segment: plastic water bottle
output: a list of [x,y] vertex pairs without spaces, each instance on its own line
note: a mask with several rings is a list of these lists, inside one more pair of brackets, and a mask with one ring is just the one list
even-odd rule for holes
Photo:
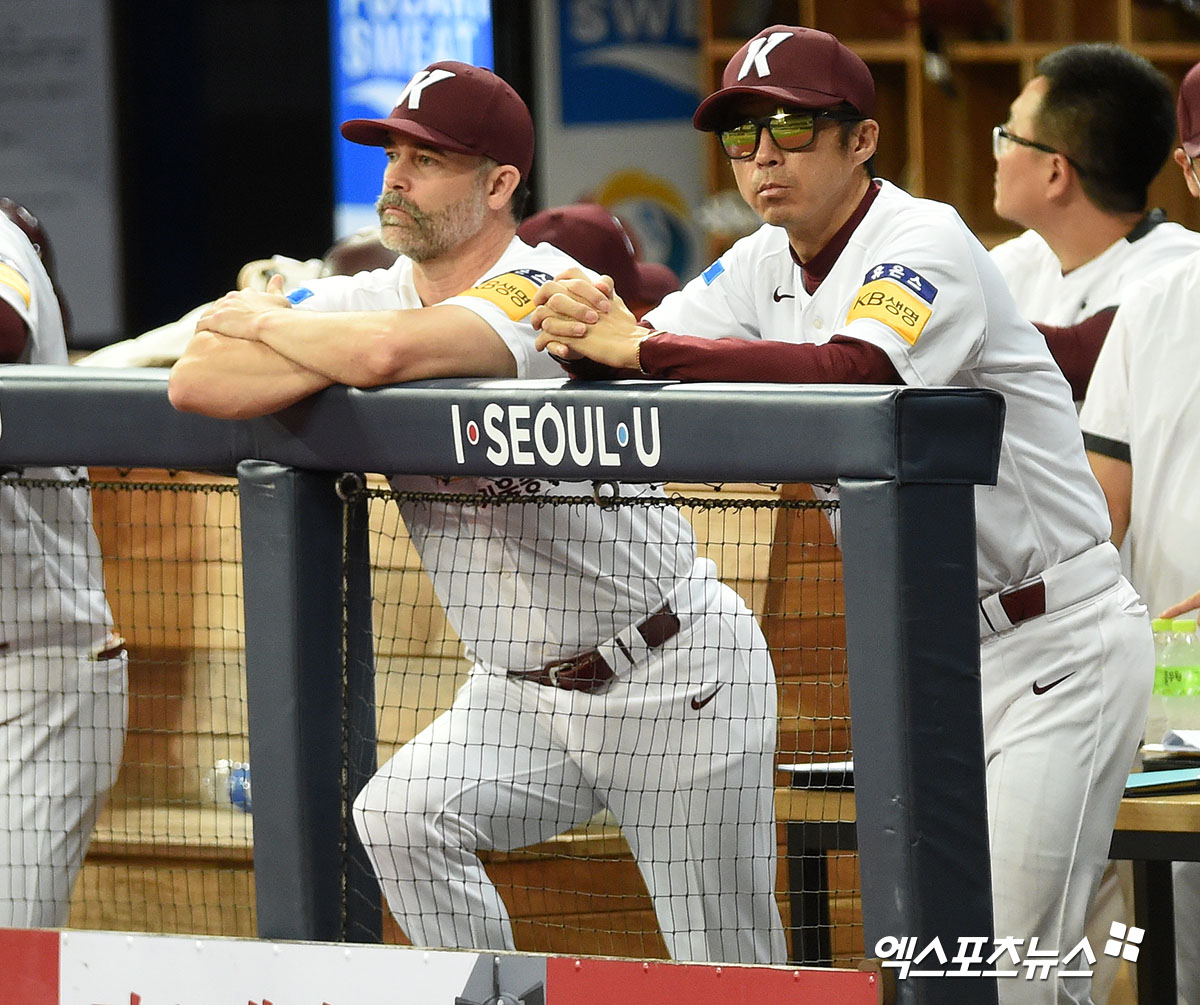
[[1166,677],[1168,685],[1166,708],[1167,727],[1171,730],[1200,730],[1200,639],[1197,635],[1197,623],[1195,619],[1177,619],[1172,622],[1172,631],[1166,652]]
[[203,780],[203,786],[208,800],[218,805],[229,807],[248,813],[252,812],[250,765],[246,762],[238,762],[227,759],[221,759],[208,771]]
[[1155,657],[1155,672],[1153,690],[1150,701],[1145,731],[1145,742],[1157,744],[1161,743],[1169,729],[1167,711],[1167,703],[1171,694],[1169,682],[1168,651],[1173,635],[1173,621],[1169,619],[1154,619],[1152,623]]

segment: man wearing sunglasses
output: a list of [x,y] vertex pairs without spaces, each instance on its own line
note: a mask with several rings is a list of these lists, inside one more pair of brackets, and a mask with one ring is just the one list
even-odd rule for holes
[[1173,98],[1166,78],[1145,59],[1113,43],[1090,43],[1068,46],[1047,56],[1012,104],[1007,122],[992,129],[995,161],[994,208],[999,216],[1029,229],[991,251],[1023,312],[1046,336],[1052,352],[1071,383],[1074,399],[1082,402],[1094,363],[1116,308],[1131,284],[1160,266],[1200,249],[1200,236],[1166,219],[1161,208],[1147,212],[1147,188],[1167,161],[1174,133]]
[[[1145,608],[1121,573],[1103,496],[1087,465],[1069,387],[1037,330],[1023,318],[987,252],[949,206],[914,198],[870,172],[879,134],[872,77],[864,62],[829,33],[776,24],[751,39],[727,64],[722,87],[700,104],[694,125],[718,135],[743,197],[766,222],[681,290],[668,296],[638,324],[610,283],[567,272],[541,288],[533,320],[541,345],[566,362],[581,356],[632,375],[699,380],[950,385],[993,388],[1005,395],[1007,409],[998,484],[976,492],[982,688],[996,934],[1068,951],[1083,939],[1085,912],[1104,864],[1127,773],[1141,737],[1153,672],[1152,642]],[[1002,1003],[1088,1002],[1087,978],[1052,975],[1045,981],[1000,980]]]

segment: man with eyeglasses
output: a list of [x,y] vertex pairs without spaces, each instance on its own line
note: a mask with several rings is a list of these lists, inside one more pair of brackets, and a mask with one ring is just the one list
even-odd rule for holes
[[[1181,600],[1200,586],[1200,508],[1196,504],[1195,488],[1200,464],[1200,367],[1197,363],[1196,299],[1200,289],[1200,253],[1162,268],[1129,289],[1117,312],[1099,357],[1080,417],[1087,454],[1108,500],[1117,544],[1129,538],[1132,580],[1153,612],[1175,618],[1200,604],[1200,594]],[[1176,939],[1180,1002],[1200,1004],[1200,935],[1195,922],[1200,913],[1200,863],[1179,863],[1175,868]],[[1179,146],[1173,154],[1191,196],[1200,198],[1195,158],[1200,157],[1200,63],[1187,73],[1180,87],[1177,108]],[[1146,740],[1160,743],[1162,735],[1150,736]]]
[[[1102,492],[1087,466],[1069,386],[1036,329],[1022,317],[993,261],[950,206],[914,198],[870,171],[879,133],[873,79],[864,62],[829,33],[777,24],[754,36],[727,64],[720,89],[700,103],[694,125],[718,135],[742,195],[765,223],[638,323],[610,283],[567,272],[541,288],[533,320],[542,346],[578,370],[580,356],[630,375],[701,380],[949,385],[992,388],[1005,395],[1007,411],[997,486],[976,491],[982,688],[996,935],[1069,951],[1083,939],[1085,911],[1105,861],[1126,777],[1140,738],[1154,672],[1147,611],[1121,573]],[[1053,975],[1045,981],[999,981],[1005,1004],[1088,1002],[1088,978]]]
[[1130,285],[1159,266],[1200,249],[1200,235],[1167,221],[1161,208],[1147,212],[1147,188],[1166,163],[1175,131],[1172,92],[1164,76],[1145,59],[1113,43],[1085,43],[1065,47],[1045,57],[1010,108],[1008,122],[993,128],[994,206],[997,215],[1029,229],[991,252],[1023,312],[1046,336],[1052,352],[1071,383],[1075,401],[1083,401],[1091,371],[1115,310]]

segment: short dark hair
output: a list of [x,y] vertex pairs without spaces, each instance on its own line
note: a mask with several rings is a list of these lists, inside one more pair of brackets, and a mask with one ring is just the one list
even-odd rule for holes
[[531,198],[531,190],[522,176],[510,199],[510,208],[514,221],[518,223],[524,219],[527,214],[528,205]]
[[[837,106],[832,110],[848,117],[839,122],[840,142],[843,149],[848,149],[851,137],[859,124],[867,118],[852,105],[844,102]],[[863,165],[869,177],[873,180],[876,176],[874,152],[869,159]]]
[[1173,93],[1167,78],[1146,59],[1114,43],[1081,43],[1063,48],[1041,59],[1035,70],[1048,84],[1036,119],[1037,139],[1070,156],[1078,167],[1084,192],[1098,208],[1108,212],[1140,212],[1146,208],[1148,186],[1164,166],[1174,140],[1175,122]]
[[[527,209],[531,196],[531,191],[523,174],[509,199],[509,210],[515,224],[520,223],[527,214]],[[480,177],[484,176],[499,165],[496,161],[490,158],[482,156],[477,170]]]

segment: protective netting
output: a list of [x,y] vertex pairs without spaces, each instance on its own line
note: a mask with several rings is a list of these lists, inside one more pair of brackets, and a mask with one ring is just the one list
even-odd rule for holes
[[228,765],[248,762],[244,643],[237,485],[234,479],[147,471],[109,472],[93,469],[92,494],[95,528],[103,552],[106,591],[117,631],[125,638],[128,652],[128,728],[121,770],[106,809],[102,812],[74,895],[69,922],[73,927],[197,934],[253,936],[255,932],[253,877],[252,817],[230,801]]
[[[627,589],[584,592],[569,610],[611,612],[617,624],[628,624],[625,603],[652,612],[664,598],[640,579],[651,569],[673,583],[654,544],[691,525],[699,553],[758,618],[774,665],[777,684],[776,740],[765,783],[784,817],[772,836],[780,864],[775,884],[783,922],[808,960],[846,963],[862,957],[856,856],[832,849],[853,847],[853,806],[840,559],[825,510],[806,486],[671,485],[666,496],[585,497],[533,495],[516,479],[487,496],[370,490],[381,766],[460,697],[459,707],[407,750],[374,791],[363,835],[389,849],[375,858],[399,921],[388,918],[387,938],[430,945],[485,941],[495,946],[509,923],[518,950],[651,957],[697,952],[697,930],[709,922],[709,952],[726,959],[748,958],[760,948],[725,931],[714,938],[705,906],[687,898],[679,860],[701,869],[730,867],[713,848],[739,841],[734,823],[754,819],[758,769],[748,757],[712,754],[756,735],[754,684],[728,667],[738,659],[720,635],[698,630],[704,604],[686,600],[684,659],[610,656],[620,681],[584,698],[544,681],[488,688],[496,675],[527,670],[562,654],[553,646],[531,650],[499,644],[504,639],[567,640],[562,651],[575,653],[577,620],[544,624],[542,599],[492,596],[522,560],[502,543],[523,540],[547,575],[533,585],[552,599],[579,589],[568,569],[581,561],[628,578]],[[459,878],[463,904],[445,904],[419,870],[440,868]],[[708,696],[729,733],[673,731],[673,717],[702,719]],[[425,821],[436,814],[442,831],[461,833],[464,840],[430,850]],[[441,572],[430,581],[401,513]],[[651,513],[603,523],[595,512],[615,506]],[[720,818],[724,833],[695,838],[696,818]],[[453,624],[465,624],[470,652],[482,663],[482,683],[471,678],[472,662]],[[725,677],[732,685],[718,703],[713,683]],[[446,568],[471,570],[465,580],[444,574]],[[726,903],[709,909],[725,916],[738,910]],[[832,765],[833,771],[811,771],[814,762]],[[513,834],[509,813],[525,825]],[[739,847],[743,859],[763,852]]]
[[[707,920],[730,905],[751,920],[757,907],[738,902],[747,876],[732,873],[715,885],[730,892],[723,907],[686,894],[689,870],[732,869],[726,850],[778,810],[778,824],[744,856],[760,869],[779,856],[772,883],[793,959],[850,964],[863,957],[856,858],[853,847],[853,802],[840,559],[826,511],[807,486],[669,485],[666,496],[560,497],[548,505],[513,481],[486,495],[398,495],[372,479],[369,487],[379,764],[406,752],[363,804],[362,833],[379,835],[375,861],[404,922],[385,917],[385,939],[441,946],[495,938],[508,921],[516,949],[638,957],[695,954]],[[93,470],[91,493],[109,604],[129,654],[129,720],[120,774],[98,824],[71,903],[70,925],[121,930],[251,935],[255,932],[246,721],[237,482],[209,476]],[[681,624],[655,620],[646,636],[623,636],[636,652],[600,646],[618,680],[587,693],[535,681],[481,688],[440,745],[405,746],[447,710],[470,679],[472,664],[454,623],[468,626],[474,653],[492,674],[540,669],[578,641],[659,612],[666,602]],[[425,841],[417,831],[436,804],[438,825],[483,864],[483,876],[465,877],[463,903],[441,904],[435,887],[402,876]],[[753,649],[757,622],[776,674],[774,744],[761,760],[747,754],[765,728]],[[542,560],[532,590],[505,589],[505,538],[537,535]],[[496,759],[521,778],[522,814],[499,814],[496,805]],[[454,573],[433,587],[403,520],[421,512],[425,551]],[[564,569],[564,555],[598,568],[622,570],[605,589],[583,588]],[[715,953],[733,960],[755,950],[741,923],[716,936]],[[710,559],[728,595],[712,581],[690,579],[689,524],[701,559]],[[546,619],[544,597],[563,598],[568,618]],[[703,818],[710,823],[700,847],[690,844]]]

